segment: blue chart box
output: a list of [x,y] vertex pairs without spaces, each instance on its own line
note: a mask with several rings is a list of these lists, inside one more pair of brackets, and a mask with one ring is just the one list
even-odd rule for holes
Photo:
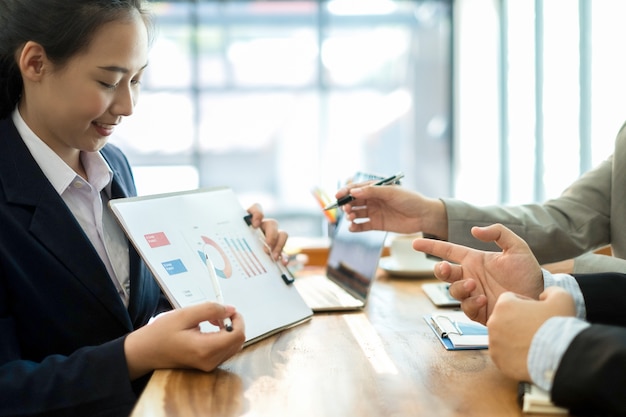
[[173,275],[182,273],[187,272],[187,270],[183,263],[180,259],[177,259],[161,263],[169,275]]

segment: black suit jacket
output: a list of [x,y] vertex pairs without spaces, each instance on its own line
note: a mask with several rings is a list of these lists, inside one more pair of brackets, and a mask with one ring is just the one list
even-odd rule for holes
[[[130,383],[123,348],[125,335],[146,323],[149,318],[167,305],[157,285],[134,249],[130,246],[130,304],[126,310],[99,256],[68,208],[44,175],[26,147],[10,119],[0,120],[0,415],[61,415],[65,416],[128,415],[142,383]],[[113,170],[112,199],[136,194],[129,164],[120,150],[108,144],[101,152]]]
[[575,415],[626,415],[626,307],[626,275],[617,273],[577,275],[576,277],[584,296],[587,313],[587,320],[593,324],[580,333],[569,346],[556,372],[552,392],[552,398],[555,403],[569,408]]

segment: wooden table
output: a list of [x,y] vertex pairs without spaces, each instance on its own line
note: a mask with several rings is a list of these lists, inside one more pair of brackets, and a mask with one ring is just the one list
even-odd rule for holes
[[486,351],[446,351],[423,319],[423,315],[436,310],[421,289],[421,284],[432,279],[397,279],[380,273],[374,285],[367,308],[361,312],[338,314],[316,314],[312,320],[249,346],[211,373],[182,370],[156,370],[131,417],[190,416],[318,417],[377,416],[522,416],[516,400],[517,382],[506,377],[495,367]]

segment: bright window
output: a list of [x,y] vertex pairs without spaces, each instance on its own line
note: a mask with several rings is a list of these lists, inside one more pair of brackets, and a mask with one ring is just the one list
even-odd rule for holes
[[509,203],[516,204],[540,201],[555,197],[584,172],[600,163],[612,153],[615,136],[626,118],[626,113],[620,102],[626,88],[622,71],[626,58],[617,52],[616,39],[624,38],[626,30],[619,20],[626,15],[626,3],[620,0],[593,1],[549,0],[522,1],[512,0],[456,0],[455,7],[457,88],[455,92],[456,102],[456,170],[454,196],[479,204]]
[[290,235],[318,235],[326,232],[323,216],[310,190],[317,185],[333,194],[337,185],[359,170],[387,176],[401,170],[406,173],[405,185],[431,195],[449,195],[451,191],[451,55],[452,33],[450,1],[333,0],[329,1],[239,1],[153,2],[159,30],[142,86],[143,92],[134,115],[120,126],[116,142],[124,149],[137,173],[138,190],[141,194],[225,185],[233,187],[245,205],[260,201],[267,215],[278,218]]

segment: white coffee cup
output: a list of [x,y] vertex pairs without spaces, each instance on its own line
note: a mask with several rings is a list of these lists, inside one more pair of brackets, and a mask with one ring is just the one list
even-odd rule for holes
[[423,237],[421,233],[417,234],[405,235],[397,235],[392,238],[390,244],[390,254],[396,267],[401,270],[419,270],[433,267],[433,261],[423,252],[414,250],[411,243],[417,238]]

